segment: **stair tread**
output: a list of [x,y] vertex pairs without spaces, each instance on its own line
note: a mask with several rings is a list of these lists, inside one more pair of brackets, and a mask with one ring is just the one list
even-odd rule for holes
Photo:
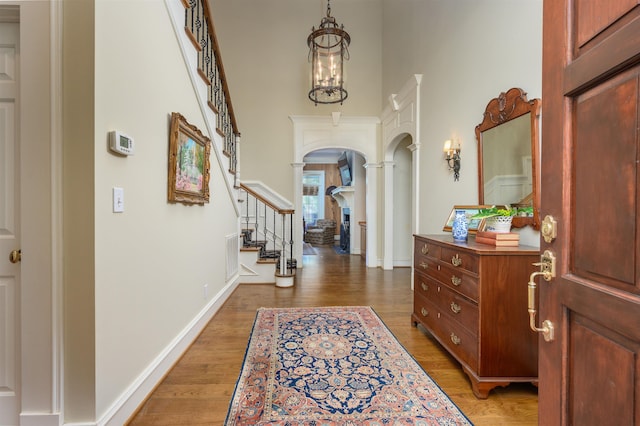
[[277,263],[277,259],[271,258],[261,258],[257,260],[257,263],[268,264],[275,264]]

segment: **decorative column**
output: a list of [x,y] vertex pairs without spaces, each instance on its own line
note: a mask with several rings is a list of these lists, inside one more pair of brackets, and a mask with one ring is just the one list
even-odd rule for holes
[[[419,210],[420,202],[419,204],[420,196],[420,170],[419,166],[420,162],[420,141],[413,141],[415,142],[407,147],[412,153],[412,167],[413,171],[412,184],[412,195],[413,193],[411,209],[412,207],[412,233],[416,235],[419,231]],[[411,288],[414,289],[414,277],[411,273]],[[414,267],[413,263],[415,257],[412,257],[412,268]]]
[[297,265],[298,268],[302,268],[303,264],[302,259],[304,235],[303,223],[302,219],[303,205],[303,190],[302,186],[303,178],[303,170],[305,163],[301,162],[299,163],[291,163],[293,170],[293,184],[294,194],[293,198],[294,203],[295,213],[293,218],[294,222],[293,230],[294,258],[298,260]]
[[384,231],[383,265],[384,270],[393,270],[394,242],[394,225],[394,208],[393,210],[394,202],[394,169],[395,163],[392,161],[383,161],[384,175]]
[[379,163],[367,163],[363,166],[366,171],[366,195],[367,199],[366,208],[367,234],[366,261],[366,267],[378,267],[378,187],[378,169],[382,167]]
[[407,147],[412,153],[412,168],[413,172],[412,181],[412,217],[412,233],[414,234],[418,233],[419,228],[420,182],[420,142],[415,140],[413,141],[415,142]]

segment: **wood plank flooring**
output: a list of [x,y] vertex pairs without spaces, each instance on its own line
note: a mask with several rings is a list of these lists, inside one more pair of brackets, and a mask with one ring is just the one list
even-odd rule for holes
[[283,307],[361,305],[371,306],[404,346],[475,425],[537,425],[537,388],[529,384],[516,384],[493,390],[487,400],[479,400],[474,397],[468,380],[457,362],[421,327],[412,327],[411,319],[413,295],[410,285],[412,271],[408,268],[397,268],[390,272],[377,268],[366,268],[359,255],[337,255],[331,247],[317,246],[317,255],[302,256],[303,268],[298,270],[293,288],[277,288],[272,285],[241,284],[192,345],[129,422],[132,426],[155,425],[223,425],[243,360],[257,307]]

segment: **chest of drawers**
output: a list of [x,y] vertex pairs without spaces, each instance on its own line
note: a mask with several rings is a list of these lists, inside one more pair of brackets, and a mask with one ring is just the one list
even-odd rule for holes
[[454,243],[450,235],[414,235],[414,310],[411,318],[414,325],[421,325],[448,351],[458,360],[471,382],[474,395],[485,400],[493,387],[507,385],[513,382],[528,382],[537,383],[537,334],[529,330],[527,304],[527,285],[530,275],[535,269],[533,263],[539,261],[539,250],[533,247],[495,247],[476,243],[472,236],[467,243]]

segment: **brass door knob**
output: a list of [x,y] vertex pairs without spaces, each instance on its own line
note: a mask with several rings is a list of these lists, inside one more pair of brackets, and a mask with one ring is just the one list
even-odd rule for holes
[[21,261],[21,250],[12,250],[9,257],[10,262],[15,264]]

